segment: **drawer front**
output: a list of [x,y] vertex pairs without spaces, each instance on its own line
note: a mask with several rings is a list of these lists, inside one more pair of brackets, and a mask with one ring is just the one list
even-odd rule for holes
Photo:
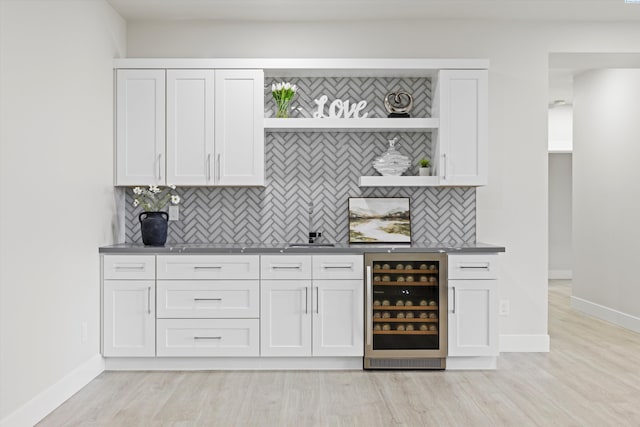
[[157,313],[159,318],[259,318],[259,281],[245,281],[241,280],[214,282],[190,281],[169,281],[163,280],[157,282]]
[[157,275],[158,279],[259,279],[259,256],[245,255],[159,255],[157,258]]
[[103,255],[103,278],[106,280],[155,280],[155,255]]
[[498,254],[483,254],[479,255],[472,254],[468,255],[448,255],[448,279],[498,279]]
[[261,256],[261,279],[311,279],[311,256],[281,255],[273,256]]
[[185,356],[198,357],[248,357],[259,356],[259,319],[157,319],[157,357]]
[[363,255],[319,255],[312,258],[313,272],[313,279],[363,279]]

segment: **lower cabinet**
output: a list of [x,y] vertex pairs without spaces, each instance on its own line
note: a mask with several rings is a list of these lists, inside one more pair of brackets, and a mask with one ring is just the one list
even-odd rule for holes
[[155,340],[155,323],[156,319],[155,306],[155,280],[105,280],[103,284],[103,356],[108,357],[152,357],[156,355]]
[[449,300],[452,305],[449,316],[449,340],[448,352],[449,356],[497,356],[499,352],[498,348],[497,301],[497,285],[495,280],[449,280]]
[[276,281],[272,280],[264,280],[261,287],[261,355],[266,356],[361,356],[363,352],[363,285],[361,280],[321,280],[317,281],[291,280]]
[[498,356],[499,352],[498,339],[498,306],[497,255],[449,255],[448,260],[448,299],[449,303],[448,328],[448,357],[464,357]]
[[280,256],[264,256],[261,264],[262,276],[269,279],[261,281],[261,356],[302,356],[363,356],[363,264],[361,255],[346,255],[290,256]]

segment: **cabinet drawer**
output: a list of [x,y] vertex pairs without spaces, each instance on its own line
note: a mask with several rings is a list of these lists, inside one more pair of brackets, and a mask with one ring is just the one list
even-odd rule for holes
[[157,312],[159,318],[259,318],[259,281],[247,281],[241,280],[213,282],[191,281],[169,281],[163,280],[157,282]]
[[261,279],[311,279],[311,256],[302,256],[277,255],[273,256],[261,256]]
[[157,257],[157,275],[158,279],[259,279],[259,257],[248,255],[169,255],[161,255]]
[[106,280],[151,280],[155,279],[155,255],[103,255],[103,278]]
[[241,356],[259,356],[259,319],[254,319],[157,319],[157,357],[184,356],[203,357],[216,356],[236,357]]
[[448,279],[497,279],[498,275],[498,259],[497,254],[485,254],[479,255],[472,254],[468,255],[448,255]]
[[312,258],[313,272],[313,279],[363,279],[363,255],[319,255]]

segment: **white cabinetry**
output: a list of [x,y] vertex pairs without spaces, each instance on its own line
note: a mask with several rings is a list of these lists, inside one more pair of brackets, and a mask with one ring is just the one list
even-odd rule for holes
[[215,134],[217,185],[226,186],[264,186],[264,75],[262,70],[216,70],[215,85],[216,95],[215,100],[215,115],[216,127]]
[[441,70],[438,75],[435,106],[434,110],[439,111],[440,124],[437,146],[438,151],[435,165],[440,185],[447,186],[475,186],[486,185],[488,177],[487,166],[488,160],[488,70]]
[[261,355],[266,356],[363,356],[363,271],[362,256],[319,256],[262,256],[262,277],[269,277],[261,282]]
[[153,269],[155,256],[103,256],[103,263],[103,320],[103,330],[102,353],[105,357],[155,357],[155,273]]
[[256,186],[264,185],[264,125],[263,121],[264,79],[262,70],[164,69],[150,70],[136,69],[132,70],[117,70],[117,92],[116,185],[133,185]]
[[497,356],[499,352],[498,342],[497,279],[497,254],[485,255],[448,255],[449,320],[448,357],[467,356]]
[[200,357],[211,356],[259,356],[259,257],[250,255],[157,255],[158,314],[157,329],[157,355],[161,357],[182,356]]
[[214,70],[167,70],[166,124],[167,130],[167,138],[166,142],[167,152],[167,183],[175,185],[210,185],[214,183],[213,165],[214,147],[214,84],[215,74]]
[[134,70],[117,70],[116,90],[116,185],[157,185],[166,183],[165,167],[165,70],[136,69]]

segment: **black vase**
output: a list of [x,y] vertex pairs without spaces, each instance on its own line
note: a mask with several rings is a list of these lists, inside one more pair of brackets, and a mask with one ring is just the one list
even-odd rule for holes
[[144,245],[149,246],[164,246],[167,239],[168,221],[168,213],[159,211],[160,212],[143,212],[139,214],[139,219],[141,226],[141,232]]

